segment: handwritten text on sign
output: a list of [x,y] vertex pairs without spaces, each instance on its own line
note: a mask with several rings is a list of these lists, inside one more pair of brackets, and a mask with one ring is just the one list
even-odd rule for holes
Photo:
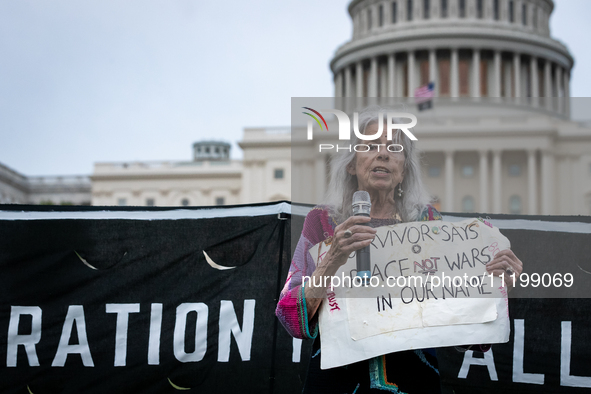
[[[356,279],[356,261],[354,253],[331,280],[330,302],[323,302],[320,312],[320,327],[323,352],[322,368],[346,364],[394,351],[419,348],[469,344],[507,342],[509,333],[506,291],[500,279],[486,275],[485,265],[499,251],[510,247],[510,243],[496,228],[492,228],[474,218],[454,223],[437,221],[408,223],[379,228],[371,248],[371,266],[372,278],[369,286],[360,286],[360,281]],[[310,250],[314,258],[322,257],[330,246],[322,243]],[[343,346],[351,351],[342,353]]]

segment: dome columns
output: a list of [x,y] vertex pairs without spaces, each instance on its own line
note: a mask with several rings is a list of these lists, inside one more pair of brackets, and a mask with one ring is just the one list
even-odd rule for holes
[[[456,98],[461,97],[484,97],[512,99],[519,104],[526,104],[565,115],[569,113],[568,100],[558,98],[569,96],[569,69],[550,59],[534,55],[488,48],[430,48],[401,51],[364,57],[360,60],[346,65],[335,72],[335,97],[414,97],[415,89],[430,82],[435,84],[435,96]],[[546,100],[539,97],[556,98]]]

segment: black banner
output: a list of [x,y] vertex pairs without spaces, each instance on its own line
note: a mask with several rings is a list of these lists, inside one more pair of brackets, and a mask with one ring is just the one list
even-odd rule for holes
[[[96,393],[115,392],[170,393],[185,389],[195,392],[239,392],[300,393],[306,371],[310,343],[292,340],[274,316],[277,296],[287,274],[291,253],[301,231],[303,216],[290,216],[291,204],[281,203],[211,209],[140,209],[0,206],[0,366],[0,393]],[[512,324],[511,343],[495,345],[487,355],[439,348],[438,353],[443,390],[447,393],[507,392],[581,392],[591,386],[591,342],[588,338],[590,298],[550,298],[566,294],[540,282],[540,286],[518,286],[511,294],[510,309]],[[589,218],[513,217],[498,215],[490,220],[502,219],[508,224],[502,231],[511,241],[514,252],[523,260],[526,273],[572,273],[580,295],[589,294],[591,270]],[[564,223],[576,228],[574,232],[564,231]]]
[[[288,215],[273,214],[218,218],[158,220],[166,211],[155,209],[146,214],[156,220],[100,219],[0,220],[0,353],[3,366],[0,378],[0,393],[37,393],[177,392],[181,387],[203,392],[289,392],[301,385],[306,366],[293,363],[293,342],[274,316],[277,294],[288,268],[290,223]],[[236,268],[218,270],[206,261],[205,251],[214,265]],[[274,207],[261,205],[247,208],[254,211]],[[106,213],[92,210],[86,213],[108,217]],[[216,210],[222,214],[232,210]],[[129,213],[114,211],[123,216]]]

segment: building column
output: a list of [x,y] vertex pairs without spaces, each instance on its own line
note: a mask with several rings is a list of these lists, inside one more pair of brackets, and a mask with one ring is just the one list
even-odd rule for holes
[[494,51],[494,73],[493,71],[494,77],[494,84],[493,93],[494,97],[500,97],[501,95],[501,52],[497,50],[498,51]]
[[545,60],[544,71],[544,88],[545,106],[547,110],[552,110],[552,94],[551,71],[551,63],[549,60]]
[[454,211],[454,151],[446,151],[445,154],[445,211],[450,212]]
[[472,64],[473,70],[472,93],[473,97],[477,98],[481,97],[480,69],[480,49],[473,49]]
[[572,157],[572,175],[571,175],[573,182],[573,201],[574,201],[572,209],[571,214],[576,215],[585,214],[589,214],[589,208],[585,207],[583,199],[583,188],[581,184],[578,180],[582,179],[582,172],[583,168],[587,168],[588,165],[585,161],[584,156]]
[[556,103],[555,108],[557,112],[561,113],[563,108],[562,101],[563,103],[563,99],[561,96],[561,85],[563,80],[562,71],[562,67],[559,65],[556,66],[555,80],[555,84],[556,98],[554,99]]
[[537,204],[537,190],[536,151],[534,150],[527,150],[528,182],[528,213],[531,215],[535,215],[538,213]]
[[378,93],[378,57],[372,57],[370,63],[370,73],[368,91],[368,97],[377,97]]
[[382,97],[388,97],[388,89],[387,68],[387,64],[381,64],[383,65],[378,65],[378,69],[379,71],[378,75],[379,91],[379,96]]
[[302,160],[291,160],[291,202],[302,202],[300,192],[303,187],[301,183],[302,179],[301,175],[302,167]]
[[537,58],[532,56],[530,60],[531,89],[532,103],[534,106],[538,106],[539,88],[538,71],[537,62]]
[[395,91],[396,93],[395,86],[395,69],[396,63],[395,54],[393,53],[388,56],[388,96],[390,97],[394,97],[396,96]]
[[541,180],[542,212],[543,215],[549,215],[554,214],[554,185],[555,163],[555,159],[554,155],[550,150],[542,152]]
[[434,91],[434,95],[437,96],[435,93],[436,92],[438,88],[436,67],[437,67],[436,53],[436,49],[430,49],[429,52],[429,82],[433,82],[435,85]]
[[371,30],[374,30],[379,28],[378,20],[379,20],[378,12],[378,8],[377,4],[375,4],[370,8],[371,10],[372,21],[371,24]]
[[251,193],[251,185],[255,185],[252,179],[252,168],[251,170],[252,165],[250,161],[245,160],[243,166],[243,170],[242,183],[241,182],[242,189],[243,203],[248,203],[252,202]]
[[356,96],[359,98],[363,97],[363,66],[362,61],[359,61],[356,65]]
[[408,54],[408,82],[407,80],[408,86],[408,97],[414,97],[415,81],[415,55],[414,51],[409,51]]
[[315,189],[316,201],[314,201],[315,204],[319,204],[323,202],[324,195],[325,191],[326,181],[326,164],[325,155],[317,155],[314,165],[315,183]]
[[564,70],[564,83],[563,81],[564,87],[564,114],[570,119],[571,115],[570,110],[570,73],[568,70]]
[[[514,97],[516,98],[520,98],[521,96],[521,56],[518,52],[513,54],[514,77],[514,87],[513,85],[514,93]],[[515,100],[519,102],[521,100]]]
[[345,92],[344,96],[347,97],[353,97],[352,93],[353,87],[352,83],[351,68],[349,64],[348,66],[346,66],[344,71],[345,87]]
[[340,70],[336,73],[335,78],[335,97],[343,97],[343,72],[344,71]]
[[455,98],[459,97],[459,52],[457,48],[453,48],[451,51],[451,74],[450,78],[451,86],[451,97]]
[[488,212],[488,194],[489,196],[488,187],[488,151],[482,149],[479,153],[480,159],[479,163],[480,183],[480,206],[479,211],[483,213]]
[[499,150],[494,150],[493,153],[493,213],[502,213],[502,198],[501,177],[502,173],[501,160],[501,156],[502,152]]

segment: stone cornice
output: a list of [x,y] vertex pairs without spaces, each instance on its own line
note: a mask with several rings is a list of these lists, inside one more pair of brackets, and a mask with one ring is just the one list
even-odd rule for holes
[[160,180],[164,181],[185,180],[216,179],[229,179],[233,178],[240,179],[242,175],[242,169],[225,172],[211,173],[133,173],[131,172],[127,173],[123,172],[119,173],[104,173],[91,175],[91,179],[93,182],[100,181],[106,181],[139,180],[137,179],[146,180]]
[[554,39],[520,31],[507,30],[475,24],[471,25],[469,22],[464,24],[447,24],[418,26],[413,29],[390,29],[358,39],[352,40],[338,48],[330,64],[331,70],[334,72],[349,64],[377,55],[385,55],[399,51],[454,48],[472,48],[508,51],[548,58],[560,64],[570,70],[574,64],[574,60],[565,45]]

